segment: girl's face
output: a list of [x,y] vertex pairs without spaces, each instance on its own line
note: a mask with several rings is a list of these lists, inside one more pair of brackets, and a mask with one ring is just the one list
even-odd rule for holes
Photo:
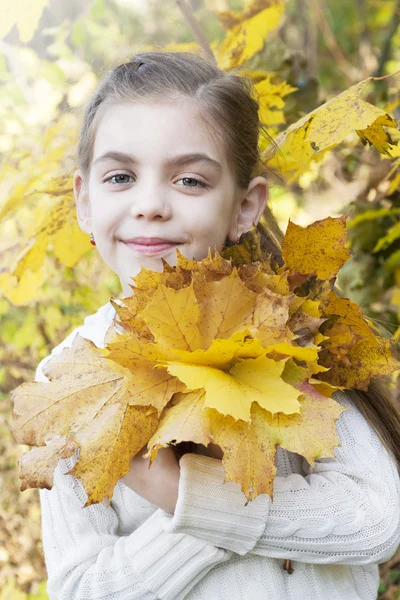
[[187,258],[200,260],[207,256],[208,250],[221,250],[227,236],[233,241],[259,219],[267,199],[266,178],[258,177],[251,181],[248,190],[239,189],[229,168],[222,143],[215,140],[194,104],[184,101],[150,103],[146,101],[111,106],[106,108],[96,131],[89,179],[85,187],[79,170],[74,175],[74,188],[79,223],[82,230],[93,235],[102,258],[119,277],[124,296],[132,295],[132,277],[138,274],[142,266],[155,271],[163,271],[161,257],[174,266],[177,262],[176,248]]

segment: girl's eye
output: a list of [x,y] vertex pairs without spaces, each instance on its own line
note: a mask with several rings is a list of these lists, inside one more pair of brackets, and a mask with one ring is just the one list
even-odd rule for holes
[[[109,182],[113,184],[125,184],[130,182],[121,180],[124,178],[133,179],[132,176],[122,173],[118,173],[111,176],[104,181],[104,183]],[[195,188],[200,187],[208,189],[208,186],[204,183],[197,179],[192,177],[185,177],[177,181],[184,181],[189,182],[189,185],[185,185],[182,187],[193,187]]]
[[199,186],[207,189],[208,187],[206,184],[195,178],[191,177],[185,177],[180,180],[185,181],[194,182],[198,184],[198,185],[186,185],[183,187],[199,187]]
[[[111,181],[116,178],[125,178],[123,177],[131,178],[131,179],[133,178],[129,175],[121,173],[118,173],[106,179],[105,182],[110,182],[115,183]],[[114,182],[116,183],[118,183],[122,184],[127,183],[129,182],[125,181],[118,180]]]

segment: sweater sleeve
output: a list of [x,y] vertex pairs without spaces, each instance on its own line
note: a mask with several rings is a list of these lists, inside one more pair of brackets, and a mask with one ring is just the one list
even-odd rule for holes
[[[181,600],[215,566],[228,560],[232,556],[230,551],[216,547],[206,541],[181,533],[169,533],[163,528],[172,516],[158,509],[130,534],[125,536],[118,534],[119,520],[112,503],[107,508],[106,501],[83,508],[87,499],[87,495],[80,481],[68,473],[75,463],[78,453],[71,457],[59,460],[54,476],[54,483],[51,490],[39,490],[42,516],[42,541],[48,577],[47,589],[50,600],[158,600]],[[36,371],[35,380],[41,382],[49,382],[43,371],[43,367],[52,356],[71,344],[74,337],[81,329],[76,329],[39,364]]]
[[217,548],[205,541],[182,533],[176,534],[165,532],[163,525],[171,516],[158,509],[129,535],[118,534],[119,519],[112,503],[107,508],[106,501],[83,508],[87,498],[86,492],[78,479],[66,473],[75,462],[76,454],[68,459],[60,460],[54,474],[54,484],[51,490],[40,490],[42,517],[42,538],[48,578],[47,590],[50,600],[86,600],[94,598],[108,600],[179,600],[184,598],[193,586],[215,566],[229,559],[231,555],[229,551]]
[[341,445],[334,450],[335,457],[316,460],[313,469],[304,458],[303,467],[306,476],[297,473],[275,477],[272,502],[268,495],[260,495],[245,507],[245,497],[238,484],[231,482],[225,483],[222,462],[216,459],[192,454],[184,455],[180,460],[181,474],[177,506],[173,518],[164,524],[168,532],[184,532],[242,555],[252,553],[267,557],[290,559],[304,562],[322,564],[329,563],[363,565],[384,562],[392,557],[400,543],[400,479],[395,463],[350,397],[342,392],[336,392],[335,398],[349,410],[343,412],[336,423]]

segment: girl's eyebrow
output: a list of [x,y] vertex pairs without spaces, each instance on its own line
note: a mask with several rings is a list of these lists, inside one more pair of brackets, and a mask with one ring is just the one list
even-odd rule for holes
[[[204,162],[220,171],[222,167],[220,163],[206,154],[207,153],[196,153],[182,154],[169,158],[164,162],[168,166],[180,166],[190,164],[196,162]],[[138,163],[138,161],[132,154],[111,150],[99,156],[93,163],[94,165],[107,160],[114,160],[123,163]]]

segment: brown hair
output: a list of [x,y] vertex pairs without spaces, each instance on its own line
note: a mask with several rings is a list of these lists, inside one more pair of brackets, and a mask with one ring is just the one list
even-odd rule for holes
[[[102,79],[99,86],[85,108],[81,128],[78,149],[78,157],[84,185],[89,175],[96,129],[105,109],[112,104],[129,103],[136,100],[149,99],[161,102],[174,100],[183,101],[188,98],[196,101],[201,115],[210,128],[210,132],[218,137],[225,146],[228,163],[239,188],[246,189],[252,177],[266,174],[267,170],[260,155],[258,143],[260,134],[264,134],[271,141],[258,116],[259,105],[250,79],[234,71],[224,72],[209,60],[187,52],[145,52],[136,55],[130,61],[112,68]],[[400,409],[388,388],[382,382],[373,380],[367,392],[350,389],[349,394],[379,436],[385,447],[393,456],[400,469]],[[282,260],[280,242],[283,236],[268,206],[257,226],[263,250],[273,253],[278,262]]]

